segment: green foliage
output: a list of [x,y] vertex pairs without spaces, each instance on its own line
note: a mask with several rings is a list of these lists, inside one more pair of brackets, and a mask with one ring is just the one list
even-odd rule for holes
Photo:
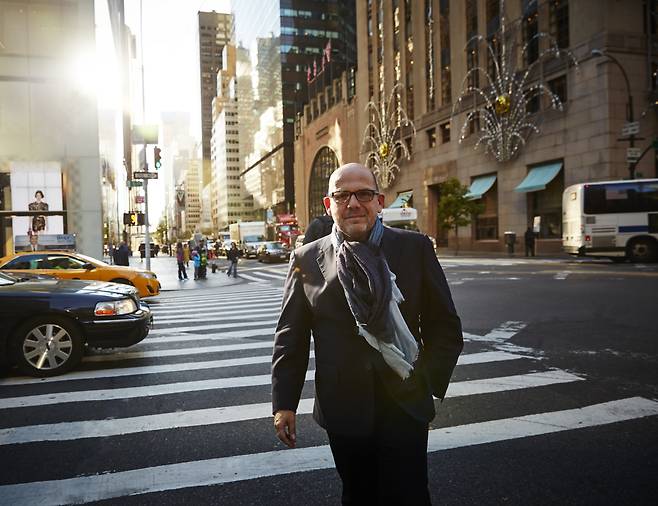
[[468,187],[461,184],[457,178],[452,177],[440,184],[439,191],[439,200],[437,210],[437,214],[439,222],[439,226],[445,229],[455,231],[455,237],[457,237],[459,227],[466,226],[470,224],[474,215],[481,213],[484,209],[483,204],[476,200],[470,200],[464,196],[468,191]]
[[159,244],[163,244],[165,243],[165,239],[167,227],[166,221],[163,218],[158,225],[158,226],[155,232],[155,236]]

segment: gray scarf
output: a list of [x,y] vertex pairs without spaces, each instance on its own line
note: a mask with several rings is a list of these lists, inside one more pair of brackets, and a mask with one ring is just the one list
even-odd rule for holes
[[410,375],[418,355],[418,347],[401,314],[398,306],[404,299],[395,282],[395,276],[390,270],[380,246],[385,227],[378,218],[366,242],[357,242],[347,241],[334,223],[331,238],[336,254],[337,274],[345,293],[348,305],[355,319],[359,332],[371,346],[381,353],[385,361],[403,380]]

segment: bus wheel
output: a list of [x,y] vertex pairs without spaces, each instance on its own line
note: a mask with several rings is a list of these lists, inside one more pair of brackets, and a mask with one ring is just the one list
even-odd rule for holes
[[656,256],[656,250],[658,249],[654,240],[647,238],[641,238],[633,241],[627,247],[628,251],[627,252],[628,257],[634,262],[650,262],[655,260]]

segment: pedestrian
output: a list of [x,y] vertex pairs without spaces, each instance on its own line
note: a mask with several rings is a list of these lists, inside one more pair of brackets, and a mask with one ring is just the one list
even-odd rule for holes
[[283,304],[275,335],[272,369],[272,398],[275,430],[279,439],[291,448],[296,446],[296,411],[304,385],[312,333],[315,353],[315,391],[314,418],[327,432],[336,467],[343,484],[342,503],[348,505],[379,504],[430,505],[427,470],[428,423],[436,416],[433,396],[443,399],[463,344],[461,325],[443,272],[428,238],[424,234],[385,227],[377,217],[385,202],[373,173],[362,164],[350,163],[332,172],[324,205],[335,221],[331,235],[292,251],[283,297]]
[[527,230],[526,230],[524,235],[525,247],[525,256],[528,257],[530,256],[535,257],[535,233],[532,227],[528,226]]
[[178,266],[178,280],[187,280],[188,278],[186,271],[184,260],[184,249],[182,243],[178,241],[176,249],[176,258]]
[[312,220],[306,229],[303,241],[303,244],[307,244],[315,240],[330,234],[334,223],[333,218],[329,215],[321,215]]
[[191,258],[193,262],[194,268],[194,278],[195,280],[199,279],[199,274],[201,262],[201,258],[199,254],[197,249],[193,249],[191,254]]
[[122,241],[117,251],[115,263],[116,265],[129,266],[129,258],[131,255],[130,251],[125,241]]
[[143,261],[145,257],[145,253],[146,249],[145,243],[140,243],[139,248],[140,258],[140,262],[142,262]]
[[231,273],[235,279],[237,276],[237,267],[239,256],[239,251],[235,242],[233,242],[230,249],[227,252],[227,258],[229,261],[229,267],[227,271],[227,276],[231,277]]
[[186,268],[187,267],[189,266],[190,256],[190,250],[189,245],[187,242],[184,246],[183,251],[183,256]]

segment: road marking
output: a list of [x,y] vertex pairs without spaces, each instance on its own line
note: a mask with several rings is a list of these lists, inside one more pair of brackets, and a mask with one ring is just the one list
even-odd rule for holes
[[255,329],[232,331],[226,331],[217,333],[205,334],[186,334],[158,337],[149,337],[142,343],[147,344],[176,343],[195,341],[212,341],[234,339],[239,339],[263,336],[270,338],[274,336],[276,329],[275,327],[265,327]]
[[276,274],[268,272],[262,271],[258,271],[253,273],[261,276],[265,276],[266,278],[270,278],[278,280],[285,280],[286,276],[287,275]]
[[[254,311],[257,309],[237,309],[245,306],[244,302],[228,305],[227,304],[217,303],[203,305],[202,310],[205,312],[215,311],[219,310],[219,313],[244,314],[249,314],[250,311]],[[184,309],[177,309],[151,308],[153,313],[160,318],[171,315],[186,314],[195,315],[199,313],[192,313],[190,308]],[[264,308],[281,307],[281,296],[261,302],[258,302],[258,311]]]
[[[332,468],[334,464],[329,445],[266,452],[171,464],[119,472],[82,476],[67,479],[15,484],[0,486],[0,496],[6,504],[51,506],[98,501],[126,496],[235,482],[278,475]],[[599,426],[658,415],[658,402],[638,397],[633,397],[579,408],[429,430],[428,452],[434,452]]]
[[[148,431],[225,423],[271,417],[271,402],[258,404],[240,405],[156,414],[133,417],[99,420],[89,420],[0,429],[0,445],[18,444],[28,442],[73,440],[82,438],[105,437]],[[447,397],[452,398],[494,393],[522,388],[532,388],[574,381],[569,377],[557,377],[565,375],[556,374],[549,381],[532,378],[520,387],[518,380],[498,381],[506,378],[459,382],[454,384],[460,386],[453,391],[449,390]],[[301,400],[296,414],[310,414],[313,410],[313,398]]]
[[242,273],[238,275],[238,276],[253,282],[259,283],[260,284],[269,283],[269,281],[246,274]]
[[273,340],[262,341],[234,344],[203,347],[201,348],[197,346],[190,348],[161,349],[157,350],[143,351],[120,352],[106,353],[85,357],[82,362],[99,362],[154,358],[203,354],[246,350],[250,349],[273,348]]
[[[156,396],[198,391],[267,385],[271,384],[271,374],[263,375],[221,378],[216,379],[159,384],[146,386],[67,392],[60,392],[27,396],[4,398],[0,399],[0,409],[21,408],[75,402],[101,401]],[[507,390],[514,390],[582,380],[584,378],[559,370],[551,371],[452,383],[448,388],[448,396],[473,395],[473,392],[482,393],[483,388],[488,392],[497,392]],[[314,369],[306,372],[306,381],[314,380]]]
[[[170,292],[166,295],[160,295],[154,302],[159,303],[183,300],[208,300],[208,293],[213,294],[212,297],[229,298],[235,295],[248,295],[261,293],[254,288],[238,289],[227,291],[225,290],[226,286],[222,286],[211,289],[203,290],[203,294],[201,296],[197,290],[192,293],[185,293],[184,291]],[[281,289],[274,288],[268,288],[267,291],[276,291]]]
[[237,294],[234,296],[218,297],[212,295],[184,301],[173,301],[162,302],[152,305],[153,309],[161,308],[184,307],[188,306],[196,308],[201,304],[226,304],[228,305],[253,301],[257,302],[270,297],[281,296],[283,290],[279,289],[280,290],[265,290],[257,292],[252,292],[253,294],[247,295]]
[[[246,314],[236,314],[235,316],[215,314],[212,316],[200,317],[192,315],[186,319],[180,315],[164,316],[159,318],[154,314],[154,325],[156,326],[154,332],[163,328],[157,324],[160,323],[168,325],[180,323],[188,324],[195,323],[221,322],[239,320],[231,324],[231,326],[242,325],[245,320],[251,320],[261,318],[265,318],[278,317],[281,312],[279,308],[274,309],[270,308],[263,311],[257,310],[251,310]],[[168,326],[167,329],[172,328]]]
[[[240,322],[219,324],[179,327],[174,327],[162,329],[157,328],[149,333],[149,336],[169,335],[173,333],[184,332],[192,332],[204,330],[216,330],[226,328],[245,327],[249,326],[250,327],[262,325],[276,325],[278,320],[259,320],[261,321],[249,322]],[[279,315],[278,311],[275,315]],[[199,335],[203,338],[202,334]],[[189,322],[186,319],[185,322]],[[145,342],[148,342],[148,338]]]
[[556,274],[555,273],[554,279],[559,280],[563,280],[567,278],[569,276],[570,272],[571,271],[563,271]]
[[[272,359],[272,354],[216,360],[157,365],[140,366],[70,372],[65,375],[46,378],[16,377],[0,380],[0,386],[10,386],[68,381],[130,376],[150,374],[159,374],[182,371],[195,371],[207,369],[221,368],[255,364],[270,363]],[[458,365],[467,365],[532,358],[503,352],[480,352],[459,356]],[[310,350],[310,358],[314,358],[314,351]],[[268,345],[272,347],[271,341]]]

